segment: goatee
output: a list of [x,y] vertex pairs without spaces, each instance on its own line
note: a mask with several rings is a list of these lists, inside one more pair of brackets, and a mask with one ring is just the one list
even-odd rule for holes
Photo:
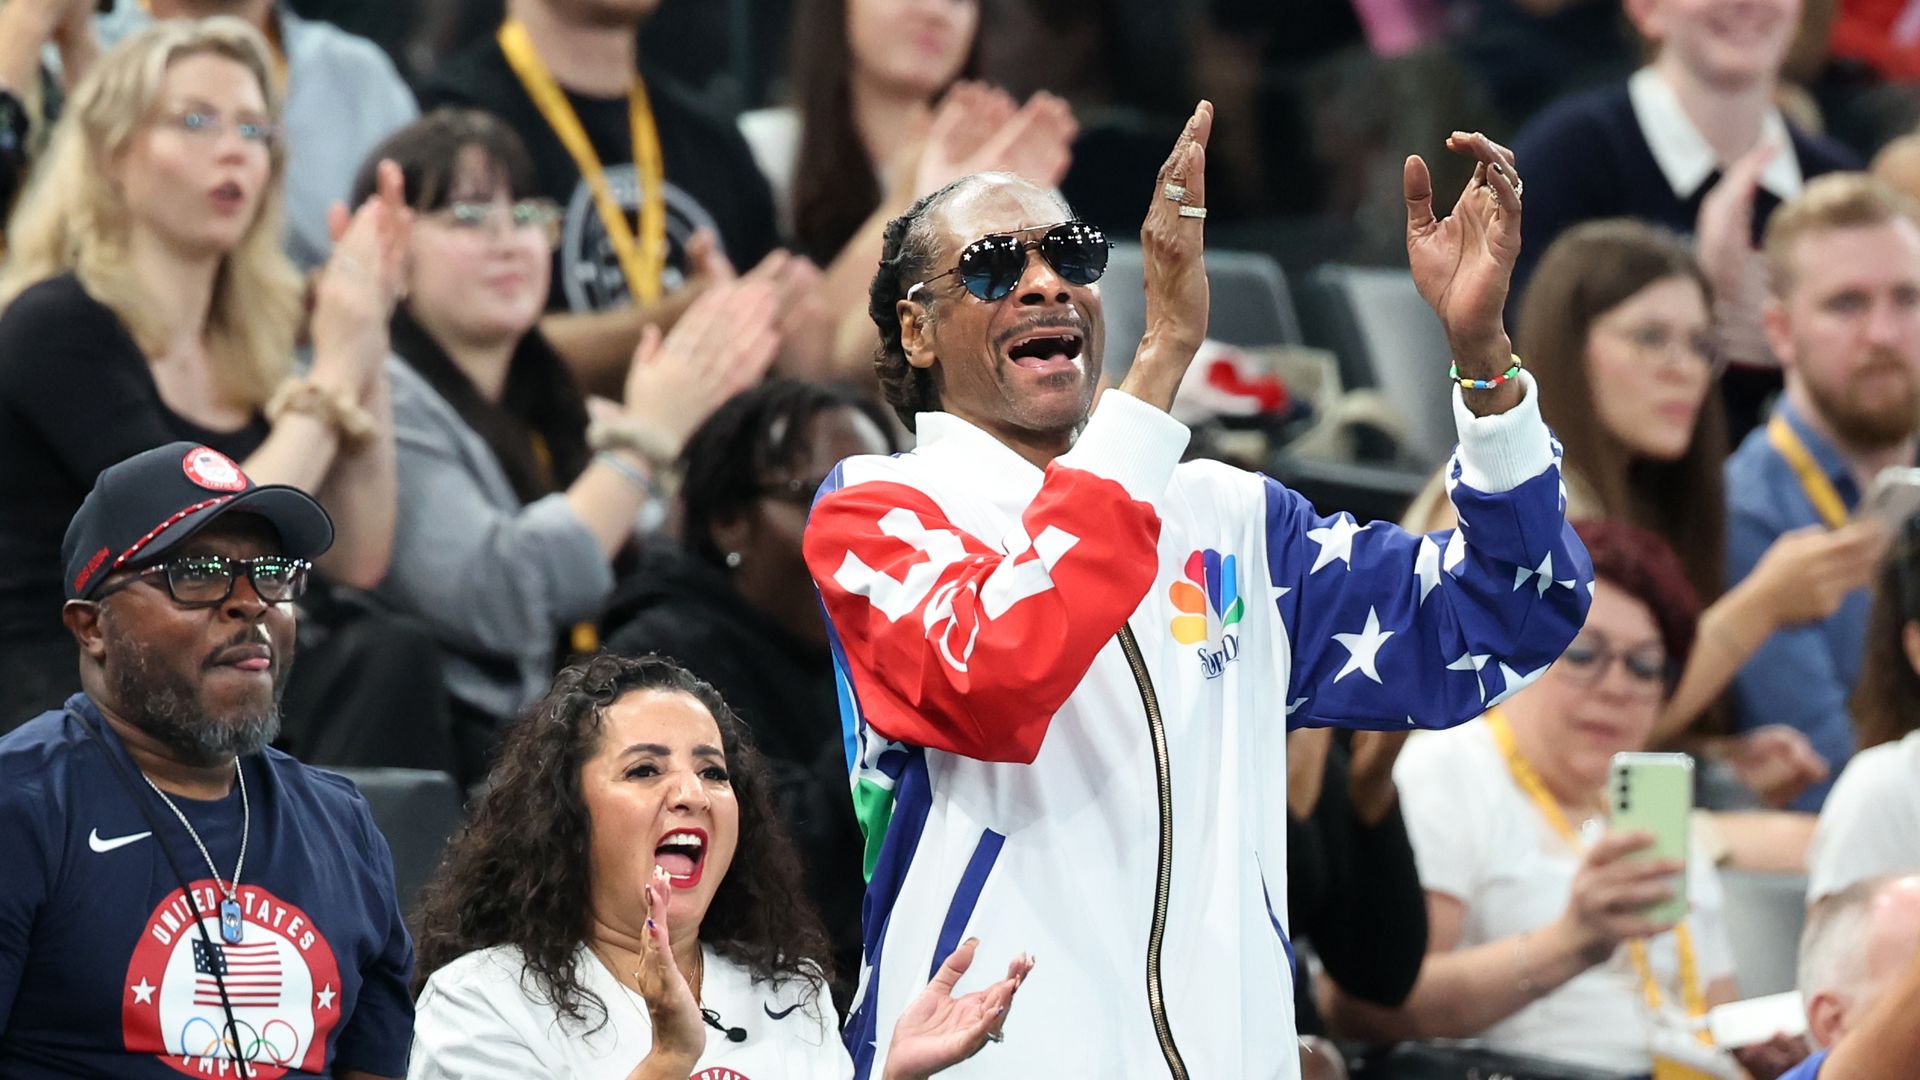
[[283,682],[276,672],[272,696],[262,707],[217,718],[207,716],[199,701],[198,687],[192,680],[156,661],[145,644],[124,640],[119,643],[117,663],[108,665],[108,677],[118,706],[128,721],[166,746],[183,763],[206,768],[261,751],[278,735],[281,721],[278,706]]

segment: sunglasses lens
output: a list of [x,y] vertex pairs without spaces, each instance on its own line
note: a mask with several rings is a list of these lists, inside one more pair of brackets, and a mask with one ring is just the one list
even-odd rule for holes
[[984,238],[969,246],[959,259],[959,276],[966,289],[978,299],[994,302],[1010,293],[1018,282],[1022,268],[1022,252],[1015,238],[1007,235]]
[[1076,285],[1089,285],[1099,280],[1107,267],[1109,249],[1104,235],[1099,229],[1080,223],[1072,223],[1051,230],[1043,240],[1042,250],[1049,263],[1068,281]]

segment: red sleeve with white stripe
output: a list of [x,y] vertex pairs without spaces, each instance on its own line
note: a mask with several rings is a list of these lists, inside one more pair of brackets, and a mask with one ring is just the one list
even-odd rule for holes
[[[1005,555],[952,525],[931,497],[905,484],[878,479],[824,494],[813,507],[803,551],[839,641],[868,725],[888,739],[986,760],[1030,762],[1037,754],[1052,717],[1081,681],[1095,657],[1142,601],[1156,576],[1159,517],[1152,504],[1134,495],[1162,492],[1180,451],[1161,438],[1149,464],[1114,439],[1127,429],[1110,415],[1132,411],[1106,402],[1073,453],[1052,464]],[[1135,461],[1107,461],[1107,446]]]

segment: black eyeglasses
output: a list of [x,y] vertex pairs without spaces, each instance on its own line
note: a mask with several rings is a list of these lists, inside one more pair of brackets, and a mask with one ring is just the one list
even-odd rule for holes
[[274,604],[289,602],[298,598],[304,593],[311,564],[303,559],[268,555],[248,560],[210,555],[183,556],[147,567],[102,589],[94,599],[99,600],[154,575],[164,575],[165,587],[175,603],[188,607],[210,607],[224,602],[231,596],[236,579],[243,570],[253,589],[263,602]]
[[919,289],[956,274],[969,293],[983,301],[997,301],[1014,290],[1026,268],[1026,252],[1038,248],[1042,257],[1062,278],[1075,285],[1087,286],[1099,280],[1107,268],[1111,243],[1101,229],[1076,219],[1048,227],[1037,240],[1023,240],[1018,233],[989,234],[969,244],[961,253],[956,267],[912,286],[905,295],[911,300]]
[[1657,645],[1647,645],[1624,651],[1616,651],[1602,639],[1578,638],[1561,655],[1555,669],[1579,686],[1590,688],[1598,685],[1617,659],[1626,672],[1633,689],[1643,696],[1656,697],[1664,694],[1674,674],[1673,667],[1664,648]]

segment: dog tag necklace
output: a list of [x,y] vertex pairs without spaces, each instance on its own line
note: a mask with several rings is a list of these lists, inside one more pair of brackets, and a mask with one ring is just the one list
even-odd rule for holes
[[243,808],[243,825],[238,858],[230,880],[223,883],[209,851],[188,819],[176,804],[143,772],[142,777],[179,820],[206,861],[222,899],[219,904],[219,920],[222,939],[229,944],[240,944],[243,939],[243,918],[237,892],[246,852],[250,830],[250,806],[243,772],[237,757],[234,765]]

